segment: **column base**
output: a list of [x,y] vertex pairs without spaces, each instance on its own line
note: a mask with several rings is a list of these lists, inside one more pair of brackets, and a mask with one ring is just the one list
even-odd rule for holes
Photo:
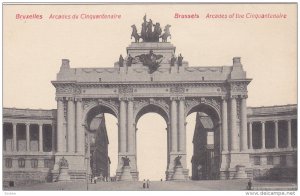
[[231,151],[230,154],[230,166],[228,169],[228,179],[242,179],[251,178],[252,176],[252,167],[250,163],[249,152],[239,152]]

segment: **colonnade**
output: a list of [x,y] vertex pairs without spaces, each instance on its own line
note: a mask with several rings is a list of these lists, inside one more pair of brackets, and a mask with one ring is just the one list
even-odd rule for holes
[[[4,122],[4,124],[12,124],[12,150],[13,152],[22,151],[31,151],[30,146],[30,141],[31,139],[30,134],[32,130],[30,129],[31,125],[38,125],[38,136],[39,134],[38,143],[38,152],[42,152],[44,151],[43,146],[44,146],[43,133],[43,127],[44,125],[48,125],[51,126],[51,137],[52,135],[51,142],[51,147],[52,151],[55,151],[55,133],[54,129],[55,125],[41,122],[35,123],[25,122],[17,122],[13,121],[15,122]],[[18,149],[18,139],[19,130],[17,129],[17,125],[21,125],[22,124],[26,126],[25,140],[26,138],[26,148],[24,149]],[[3,130],[6,131],[8,130]]]
[[[275,129],[274,130],[274,148],[277,149],[279,148],[279,137],[278,120],[274,120],[272,121],[251,121],[248,123],[249,137],[249,149],[253,149],[253,123],[257,122],[261,123],[261,149],[266,149],[266,122],[273,122],[274,124]],[[292,146],[292,127],[291,125],[292,119],[288,119],[286,120],[282,120],[287,122],[287,148],[291,148]]]

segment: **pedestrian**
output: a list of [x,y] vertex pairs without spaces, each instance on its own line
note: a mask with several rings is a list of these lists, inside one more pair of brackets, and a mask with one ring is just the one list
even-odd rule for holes
[[161,178],[160,181],[163,181]]
[[150,182],[148,178],[147,180],[147,188],[151,187],[150,186]]
[[143,183],[143,189],[147,188],[146,187],[146,182],[144,178]]
[[251,179],[249,179],[247,189],[250,190],[252,189],[252,184]]

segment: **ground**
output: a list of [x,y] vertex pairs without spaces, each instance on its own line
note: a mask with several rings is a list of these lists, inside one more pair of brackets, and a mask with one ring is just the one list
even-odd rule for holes
[[[99,182],[96,184],[88,184],[88,190],[95,191],[144,191],[148,190],[153,191],[172,191],[176,190],[181,191],[210,191],[235,190],[246,191],[246,188],[248,180],[207,180],[203,181],[185,181],[187,182],[156,181],[150,182],[150,189],[143,189],[142,182]],[[87,190],[87,185],[85,181],[79,182],[64,182],[46,183],[27,186],[22,187],[6,188],[3,190],[68,190]],[[253,181],[254,190],[296,190],[296,183],[286,182],[279,182]]]

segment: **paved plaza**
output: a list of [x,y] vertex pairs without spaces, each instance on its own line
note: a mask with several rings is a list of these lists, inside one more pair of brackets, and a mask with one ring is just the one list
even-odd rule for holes
[[[96,184],[88,184],[88,190],[91,191],[176,191],[240,191],[246,191],[247,180],[243,179],[244,180],[216,180],[194,181],[179,182],[169,181],[162,181],[164,182],[156,181],[150,182],[150,189],[143,189],[142,182],[99,182]],[[38,184],[29,186],[21,187],[17,187],[6,189],[7,190],[54,190],[73,191],[78,190],[87,191],[87,186],[84,180],[81,182],[61,182]],[[286,182],[276,182],[254,181],[253,186],[254,190],[296,190],[296,183]]]

